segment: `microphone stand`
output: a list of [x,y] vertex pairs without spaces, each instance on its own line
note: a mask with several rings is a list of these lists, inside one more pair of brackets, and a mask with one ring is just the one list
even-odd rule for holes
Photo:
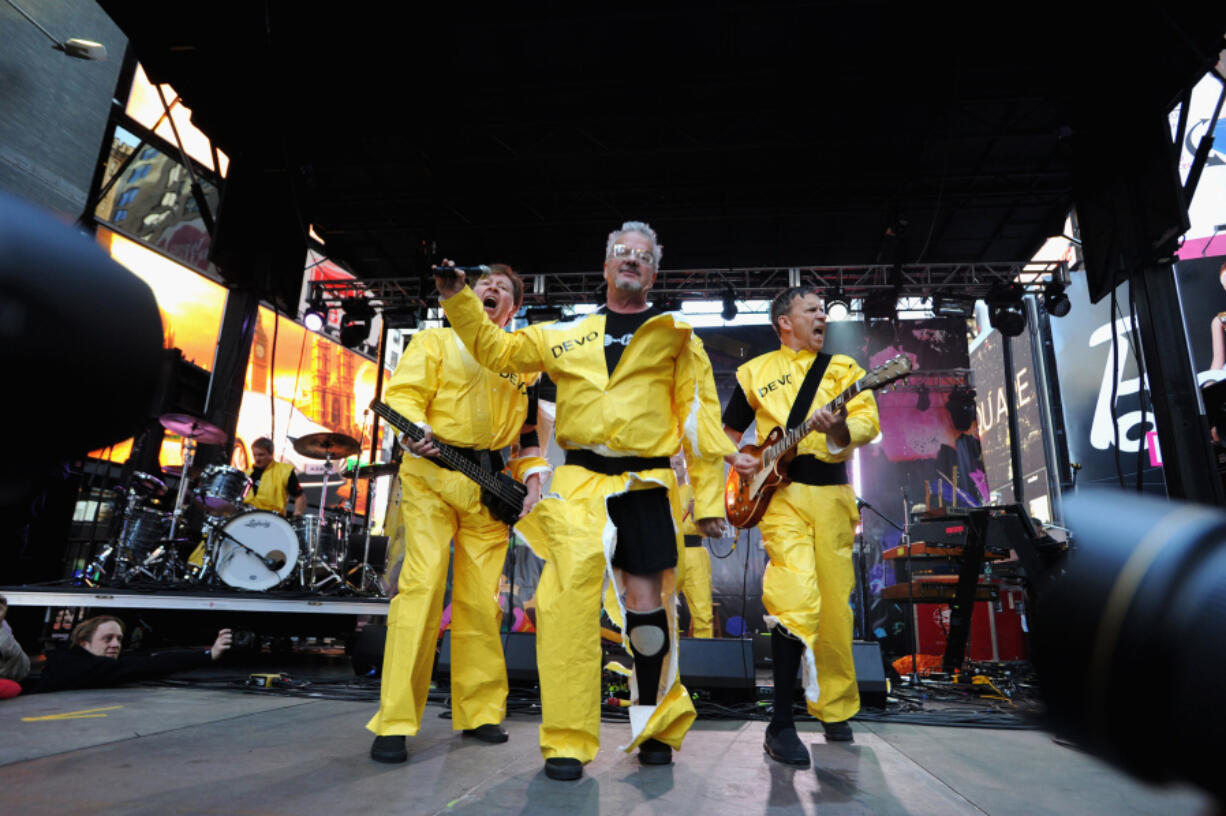
[[912,686],[918,686],[920,682],[918,671],[918,631],[916,623],[917,612],[915,607],[912,544],[910,532],[910,511],[905,486],[902,490],[904,522],[900,525],[866,501],[857,496],[857,506],[868,509],[895,529],[901,533],[900,541],[905,548],[907,565],[908,601],[911,613],[909,617],[909,626],[912,644],[911,661],[912,665],[911,682]]

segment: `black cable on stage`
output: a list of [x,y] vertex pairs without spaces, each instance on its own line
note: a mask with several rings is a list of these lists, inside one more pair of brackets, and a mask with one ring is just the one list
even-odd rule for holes
[[[226,678],[204,679],[177,678],[149,681],[142,685],[222,691],[235,691],[247,694],[352,702],[375,703],[379,701],[380,683],[365,678],[337,681],[301,681],[286,675],[285,686],[262,687],[251,685],[248,675]],[[951,708],[924,711],[922,705],[894,692],[891,702],[901,698],[903,702],[885,710],[862,710],[852,719],[860,722],[889,723],[941,727],[980,728],[1002,730],[1042,730],[1038,721],[1023,713],[983,707]],[[728,705],[699,699],[695,706],[699,719],[765,722],[771,719],[766,706],[756,702]],[[540,697],[527,690],[517,688],[507,699],[507,716],[522,714],[535,717],[540,715]],[[441,719],[451,719],[451,696],[447,691],[433,690],[427,695],[427,702],[445,707],[438,715]],[[629,719],[629,708],[604,705],[601,709],[601,722],[626,723]],[[815,722],[802,703],[793,705],[797,722]]]
[[707,548],[712,556],[720,560],[728,559],[736,550],[739,539],[740,532],[734,533],[732,544],[728,552],[722,555],[720,555],[710,548]]

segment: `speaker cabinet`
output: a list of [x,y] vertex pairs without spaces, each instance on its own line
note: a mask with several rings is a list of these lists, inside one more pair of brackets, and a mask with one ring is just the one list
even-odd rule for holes
[[[535,634],[510,632],[499,635],[504,645],[504,652],[509,682],[516,684],[537,684],[538,676],[536,659]],[[449,629],[444,634],[436,669],[436,677],[450,676],[452,664]]]

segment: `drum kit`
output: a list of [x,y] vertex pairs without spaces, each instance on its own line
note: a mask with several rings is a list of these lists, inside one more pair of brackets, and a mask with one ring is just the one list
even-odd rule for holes
[[[323,481],[319,506],[315,511],[288,520],[279,513],[255,508],[244,501],[252,491],[252,479],[240,469],[226,465],[211,465],[201,470],[193,468],[197,444],[225,444],[225,431],[203,420],[180,414],[166,414],[158,420],[169,431],[183,437],[184,461],[171,509],[163,508],[170,492],[161,478],[142,472],[133,473],[117,538],[104,547],[78,576],[86,585],[124,585],[139,581],[179,584],[223,585],[237,590],[260,591],[283,589],[333,593],[345,591],[360,595],[381,594],[378,571],[371,564],[370,526],[355,514],[356,480],[394,472],[392,465],[368,465],[337,475],[334,462],[360,452],[360,442],[344,434],[323,432],[290,439],[296,451],[307,458],[324,460]],[[330,480],[350,478],[355,482],[349,506],[338,509],[326,507]],[[198,542],[194,553],[185,561],[179,548]]]

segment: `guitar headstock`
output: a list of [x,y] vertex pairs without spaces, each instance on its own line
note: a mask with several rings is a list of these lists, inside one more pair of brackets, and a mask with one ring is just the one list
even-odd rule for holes
[[879,389],[908,376],[913,370],[912,361],[905,355],[901,354],[874,368],[861,380],[864,388]]

